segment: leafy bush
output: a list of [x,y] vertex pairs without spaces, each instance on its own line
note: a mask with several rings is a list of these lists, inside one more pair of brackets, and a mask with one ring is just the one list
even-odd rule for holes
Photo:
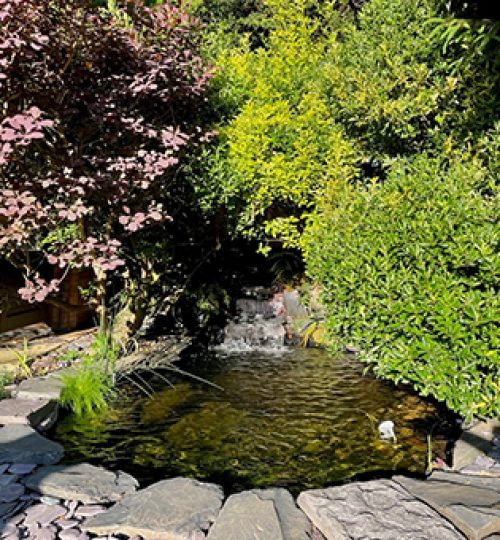
[[[445,32],[439,29],[444,5],[438,0],[425,0],[417,2],[413,0],[371,0],[362,9],[356,22],[342,28],[342,40],[332,52],[334,58],[328,67],[328,71],[334,115],[352,137],[362,142],[366,152],[372,155],[380,154],[393,156],[432,150],[441,151],[445,145],[460,145],[470,130],[478,132],[490,125],[497,108],[498,76],[493,67],[487,68],[479,52],[471,53],[467,48],[458,50],[446,46],[448,38]],[[466,55],[469,61],[456,63]]]
[[238,47],[220,53],[218,60],[219,70],[213,83],[219,90],[218,100],[230,104],[226,109],[236,110],[236,117],[220,128],[219,144],[208,154],[209,174],[195,185],[208,206],[223,204],[229,217],[234,219],[234,231],[247,237],[257,238],[264,244],[268,238],[280,239],[287,246],[297,246],[305,220],[323,186],[330,180],[347,180],[352,174],[351,166],[353,150],[333,121],[327,92],[324,66],[328,40],[319,34],[319,22],[305,13],[310,2],[304,1],[280,3],[273,0],[265,3],[272,15],[273,28],[263,48],[253,50],[244,39]]
[[309,275],[321,284],[328,313],[328,325],[331,336],[338,343],[355,343],[362,351],[362,360],[372,365],[377,375],[396,381],[410,384],[424,395],[431,395],[447,403],[450,408],[468,417],[474,414],[500,415],[500,371],[498,323],[500,308],[498,297],[499,260],[498,195],[494,179],[476,158],[456,157],[450,163],[423,154],[411,160],[401,159],[395,162],[385,182],[354,188],[348,197],[328,196],[314,217],[306,236],[306,259]]
[[[197,119],[209,77],[208,70],[198,53],[200,23],[177,6],[175,2],[148,7],[142,2],[109,2],[110,11],[73,0],[0,0],[0,255],[24,270],[27,285],[20,292],[27,301],[41,301],[58,291],[62,278],[51,278],[51,268],[92,267],[100,282],[100,295],[104,294],[106,278],[118,269],[129,270],[128,275],[151,276],[151,261],[133,257],[138,235],[149,227],[160,226],[170,220],[169,193],[172,178],[188,148],[199,143],[203,137]],[[180,119],[174,111],[184,111]]]

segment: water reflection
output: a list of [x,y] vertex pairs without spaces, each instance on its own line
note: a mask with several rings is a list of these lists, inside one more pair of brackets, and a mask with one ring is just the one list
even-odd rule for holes
[[[284,485],[295,490],[331,484],[361,473],[401,469],[423,473],[426,456],[426,435],[439,418],[436,407],[407,392],[362,375],[361,368],[352,357],[333,358],[323,351],[306,349],[279,355],[249,354],[214,355],[187,368],[223,387],[223,391],[185,378],[173,388],[161,388],[151,399],[133,392],[121,396],[111,409],[101,414],[79,418],[68,416],[58,424],[55,437],[65,444],[67,461],[86,460],[130,472],[146,483],[173,475],[188,475],[223,483],[231,490],[252,486]],[[380,440],[376,422],[390,418],[396,425],[397,444]],[[443,433],[433,440],[435,452],[444,456],[445,438]]]

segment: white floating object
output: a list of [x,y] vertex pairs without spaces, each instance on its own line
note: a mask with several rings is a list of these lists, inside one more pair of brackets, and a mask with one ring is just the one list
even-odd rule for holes
[[394,430],[394,422],[390,420],[386,420],[386,421],[381,422],[378,427],[378,429],[381,439],[386,440],[392,439],[396,442],[396,436]]

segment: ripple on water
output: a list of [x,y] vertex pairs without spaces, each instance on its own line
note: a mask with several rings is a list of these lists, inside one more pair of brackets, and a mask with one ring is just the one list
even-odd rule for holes
[[[436,407],[403,390],[362,375],[362,369],[352,357],[332,358],[326,351],[299,349],[282,355],[258,353],[216,354],[195,362],[188,369],[222,387],[224,391],[185,378],[174,387],[159,388],[151,399],[129,389],[105,412],[80,418],[69,415],[58,424],[54,436],[65,444],[67,461],[86,460],[130,472],[146,483],[166,476],[189,475],[222,483],[229,489],[282,485],[295,489],[318,487],[344,480],[356,474],[374,471],[405,470],[423,473],[426,456],[426,435],[439,417]],[[379,440],[376,421],[393,419],[399,440],[394,444]],[[445,439],[438,435],[434,440],[434,450],[443,455]]]

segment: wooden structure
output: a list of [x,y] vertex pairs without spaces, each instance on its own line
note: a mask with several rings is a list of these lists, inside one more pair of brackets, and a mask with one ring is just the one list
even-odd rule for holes
[[91,270],[71,270],[63,282],[58,298],[41,303],[29,303],[22,300],[17,291],[22,285],[22,278],[19,272],[7,263],[0,261],[0,332],[4,332],[32,324],[44,322],[56,331],[71,330],[82,327],[90,320],[91,312],[82,299],[79,292],[79,287],[87,287],[92,275]]

